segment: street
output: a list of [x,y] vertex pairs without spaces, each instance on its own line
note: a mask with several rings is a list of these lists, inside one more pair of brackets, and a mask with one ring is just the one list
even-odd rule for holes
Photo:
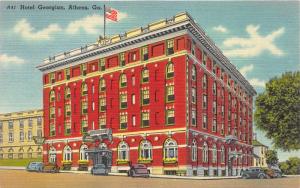
[[262,187],[267,188],[300,188],[300,177],[287,177],[279,179],[266,179],[262,180],[256,179],[247,180],[239,179],[206,180],[192,180],[174,179],[152,178],[131,178],[123,176],[93,176],[89,174],[60,173],[56,174],[42,173],[28,172],[21,170],[0,170],[0,188],[14,188],[18,187],[27,188],[43,188],[66,187],[79,188],[84,187],[91,188],[95,187],[123,188],[127,187],[136,188],[140,187],[147,188],[161,188],[168,187],[177,188],[190,187],[188,188],[196,187],[215,188],[222,187],[222,188],[226,187],[231,188],[235,187],[240,188],[258,188]]

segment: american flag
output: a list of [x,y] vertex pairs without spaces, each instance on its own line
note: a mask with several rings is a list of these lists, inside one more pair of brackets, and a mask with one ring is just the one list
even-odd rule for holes
[[117,22],[118,20],[118,14],[117,10],[113,9],[110,7],[106,7],[105,10],[105,14],[106,18],[107,18],[113,21]]

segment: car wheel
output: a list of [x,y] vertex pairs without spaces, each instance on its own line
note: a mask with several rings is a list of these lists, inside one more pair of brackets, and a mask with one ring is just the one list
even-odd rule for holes
[[264,179],[266,177],[262,174],[261,173],[258,177],[260,178],[258,179]]
[[243,179],[248,179],[248,176],[244,174],[242,176]]

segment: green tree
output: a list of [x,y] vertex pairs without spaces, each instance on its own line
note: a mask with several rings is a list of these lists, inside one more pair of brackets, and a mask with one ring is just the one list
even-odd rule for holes
[[274,150],[268,150],[266,153],[266,163],[271,166],[273,166],[277,164],[278,164],[278,159],[277,152]]
[[262,130],[266,132],[266,136],[272,140],[275,148],[279,148],[285,151],[296,150],[300,149],[300,82],[300,72],[299,71],[295,72],[290,72],[284,73],[281,77],[277,77],[273,78],[266,84],[266,88],[264,92],[258,95],[255,103],[256,107],[255,114],[255,123],[258,129]]
[[279,165],[279,166],[283,173],[289,175],[296,174],[300,174],[300,158],[298,157],[290,157],[289,160],[288,160],[284,162],[280,162]]

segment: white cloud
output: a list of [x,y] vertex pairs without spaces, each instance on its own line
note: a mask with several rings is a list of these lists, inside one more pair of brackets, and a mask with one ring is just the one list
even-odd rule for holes
[[[75,34],[82,30],[89,34],[98,34],[100,33],[102,28],[103,28],[103,22],[104,24],[103,16],[98,14],[96,14],[82,18],[78,20],[73,21],[69,23],[66,29],[66,32],[69,34]],[[125,13],[119,12],[118,15],[118,21],[123,20],[121,19],[127,18],[127,14]],[[112,22],[108,19],[106,19],[107,23],[108,24]]]
[[223,43],[225,47],[224,54],[231,57],[254,57],[260,55],[262,52],[267,51],[276,56],[281,56],[285,53],[274,44],[274,40],[279,37],[285,32],[285,28],[283,27],[280,28],[265,36],[261,36],[258,32],[260,26],[248,25],[246,28],[247,33],[249,34],[249,38],[243,38],[235,37],[226,39]]
[[265,86],[266,81],[255,78],[251,79],[250,78],[249,82],[252,86],[256,87],[260,87],[264,88]]
[[247,65],[243,67],[239,70],[241,74],[245,77],[246,77],[247,73],[252,71],[254,67],[253,64],[249,64],[251,65]]
[[219,32],[224,33],[228,32],[228,29],[225,27],[221,25],[219,25],[214,27],[213,26],[213,30]]
[[57,24],[51,24],[47,26],[47,27],[43,29],[38,31],[33,27],[31,25],[26,19],[21,19],[14,27],[14,32],[18,34],[20,34],[21,37],[27,40],[50,40],[52,34],[58,32],[62,30],[60,26]]
[[6,66],[4,65],[15,64],[22,64],[26,61],[25,60],[16,56],[10,56],[6,54],[0,54],[0,66],[2,65]]

